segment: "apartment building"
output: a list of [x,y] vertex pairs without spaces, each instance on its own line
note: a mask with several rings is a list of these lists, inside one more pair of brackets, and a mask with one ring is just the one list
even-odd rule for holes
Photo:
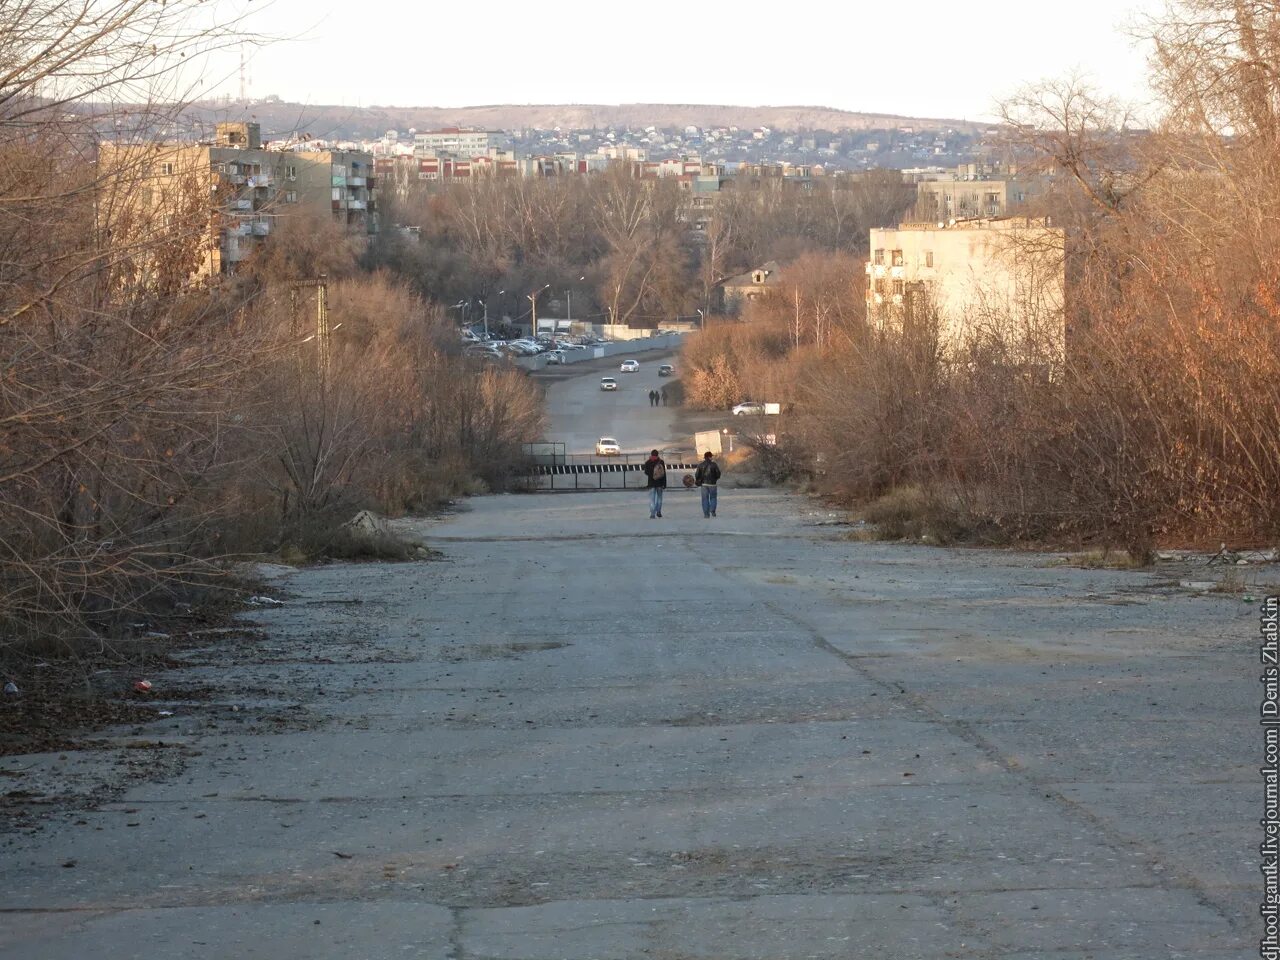
[[917,182],[918,215],[921,219],[940,220],[1001,217],[1018,211],[1023,204],[1043,192],[1043,185],[1036,179],[940,179]]
[[1029,355],[1042,356],[1046,349],[1060,358],[1065,347],[1065,231],[1049,225],[1045,219],[1009,217],[941,222],[905,223],[896,227],[870,230],[871,257],[866,267],[866,293],[868,320],[881,324],[901,321],[926,300],[937,311],[944,347],[952,348],[982,333],[1000,333],[1007,342],[1023,342]]
[[415,134],[413,152],[418,157],[448,157],[466,159],[487,155],[490,149],[501,146],[503,135],[498,132],[464,129],[453,127]]
[[214,140],[208,143],[138,144],[102,142],[98,151],[103,168],[136,167],[137,191],[102,212],[109,231],[126,223],[170,219],[179,209],[189,213],[194,205],[205,209],[197,218],[205,235],[199,244],[200,260],[193,273],[200,277],[232,272],[264,243],[283,217],[305,213],[332,216],[344,225],[366,233],[376,231],[372,155],[348,151],[293,152],[263,149],[258,123],[218,123]]
[[375,191],[376,179],[373,157],[368,153],[353,151],[328,150],[324,151],[299,151],[285,154],[294,159],[285,161],[295,172],[296,180],[288,181],[295,185],[293,202],[301,201],[308,208],[318,210],[326,206],[334,219],[354,231],[367,234],[375,233],[377,228]]

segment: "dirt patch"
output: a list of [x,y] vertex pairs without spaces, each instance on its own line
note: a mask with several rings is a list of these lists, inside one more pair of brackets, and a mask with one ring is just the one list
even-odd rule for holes
[[487,660],[515,659],[527,653],[552,650],[570,646],[569,642],[555,641],[542,642],[517,642],[501,644],[479,644],[464,646],[448,646],[439,653],[438,659],[448,662],[461,662]]

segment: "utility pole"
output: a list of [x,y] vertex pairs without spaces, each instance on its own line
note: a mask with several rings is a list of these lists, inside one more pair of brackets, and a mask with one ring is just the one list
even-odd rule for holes
[[327,305],[327,274],[320,274],[317,278],[294,281],[290,291],[291,321],[291,333],[295,338],[302,332],[299,317],[299,289],[312,287],[316,289],[316,325],[313,337],[317,341],[318,361],[322,393],[326,386],[331,357],[329,316]]

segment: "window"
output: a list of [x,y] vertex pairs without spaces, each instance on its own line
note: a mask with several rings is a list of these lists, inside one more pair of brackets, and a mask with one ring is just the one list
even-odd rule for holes
[[285,194],[285,203],[297,203],[297,193],[294,191],[287,191]]
[[285,175],[290,179],[296,178],[297,173],[297,169],[296,165],[289,164],[285,166]]
[[905,281],[901,279],[896,279],[892,281],[892,291],[895,296],[902,296],[905,292]]
[[925,266],[931,269],[934,265],[934,257],[932,251],[925,251]]
[[873,261],[875,265],[884,265],[884,249],[876,249],[874,252]]
[[892,250],[892,266],[898,267],[904,265],[904,252],[900,249]]
[[172,176],[175,172],[176,165],[172,162],[162,162],[159,166],[161,175],[166,176]]

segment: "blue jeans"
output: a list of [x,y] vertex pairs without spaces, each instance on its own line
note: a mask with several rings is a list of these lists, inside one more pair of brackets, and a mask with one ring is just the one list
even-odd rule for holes
[[709,517],[715,514],[717,503],[717,489],[716,485],[704,484],[700,487],[701,493],[701,503],[704,517]]
[[661,513],[664,488],[655,486],[649,489],[650,499],[650,514],[651,518]]

